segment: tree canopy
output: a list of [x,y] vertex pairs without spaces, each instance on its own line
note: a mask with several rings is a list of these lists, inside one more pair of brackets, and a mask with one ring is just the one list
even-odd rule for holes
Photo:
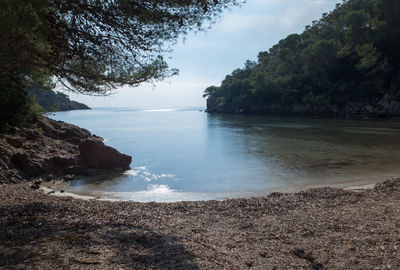
[[112,89],[126,84],[136,86],[143,82],[157,80],[176,74],[177,69],[170,69],[163,58],[180,36],[190,31],[197,31],[207,29],[224,9],[238,4],[243,0],[33,0],[0,0],[0,126],[7,122],[14,124],[30,118],[30,110],[34,105],[25,91],[29,87],[47,89],[54,88],[57,84],[79,93],[101,95],[109,93]]
[[306,113],[332,115],[344,115],[348,113],[382,115],[400,114],[400,2],[396,0],[345,0],[329,13],[324,13],[321,19],[306,27],[303,33],[290,35],[268,50],[259,53],[257,61],[247,61],[244,68],[236,69],[224,79],[219,87],[213,86],[206,89],[208,112],[249,113]]
[[222,10],[236,4],[238,0],[73,0],[0,0],[0,72],[3,76],[11,73],[23,75],[36,83],[44,83],[48,77],[56,78],[61,83],[75,92],[103,94],[120,85],[127,84],[135,86],[148,80],[159,79],[174,74],[177,70],[169,70],[163,55],[177,39],[179,35],[191,30],[199,30],[207,27],[206,22],[213,22]]

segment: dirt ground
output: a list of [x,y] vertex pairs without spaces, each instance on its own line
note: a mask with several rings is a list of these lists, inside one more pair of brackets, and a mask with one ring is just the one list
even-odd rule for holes
[[275,193],[259,198],[201,202],[155,203],[113,202],[56,197],[47,194],[43,191],[30,189],[29,184],[13,184],[0,186],[0,269],[400,269],[400,179],[394,179],[377,185],[373,190],[347,191],[331,188],[312,189],[297,193]]

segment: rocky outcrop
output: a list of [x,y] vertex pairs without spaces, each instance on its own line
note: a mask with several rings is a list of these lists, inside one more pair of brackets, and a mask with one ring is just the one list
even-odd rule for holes
[[132,157],[121,153],[115,149],[109,146],[106,146],[102,141],[96,140],[89,139],[82,141],[79,145],[79,149],[80,153],[87,163],[90,168],[104,169],[108,169],[112,170],[117,169],[123,170],[124,169],[128,169],[130,164],[132,160]]
[[109,173],[109,170],[116,170],[121,171],[128,168],[131,161],[131,157],[120,153],[116,150],[108,146],[104,145],[102,138],[92,134],[87,130],[78,127],[73,125],[43,117],[38,123],[36,128],[21,128],[9,126],[6,132],[0,135],[0,183],[15,183],[40,177],[49,180],[57,176],[62,176],[67,174],[84,175],[92,175],[105,173]]

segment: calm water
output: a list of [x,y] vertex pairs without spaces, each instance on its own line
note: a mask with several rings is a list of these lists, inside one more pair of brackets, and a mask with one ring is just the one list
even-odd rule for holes
[[312,186],[366,184],[400,174],[400,122],[280,118],[258,116],[210,115],[195,109],[148,110],[118,109],[113,108],[81,111],[57,112],[52,118],[78,125],[106,139],[106,143],[122,152],[133,156],[132,169],[121,175],[108,179],[81,179],[73,182],[66,190],[74,193],[95,195],[104,198],[129,199],[137,201],[170,201],[218,199],[259,195],[274,191],[292,191]]

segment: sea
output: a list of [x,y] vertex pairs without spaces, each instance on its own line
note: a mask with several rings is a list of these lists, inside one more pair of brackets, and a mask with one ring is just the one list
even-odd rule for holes
[[133,157],[130,170],[105,177],[80,177],[68,184],[59,182],[53,188],[79,195],[89,195],[98,199],[115,200],[130,200],[140,202],[166,202],[208,200],[218,200],[264,196],[272,192],[294,192],[309,188],[330,186],[357,189],[400,175],[400,122],[395,120],[352,120],[275,117],[261,116],[208,114],[201,108],[171,108],[151,109],[129,108],[96,108],[89,110],[81,110],[52,113],[49,117],[77,125],[90,131],[95,134],[104,138],[106,144]]

